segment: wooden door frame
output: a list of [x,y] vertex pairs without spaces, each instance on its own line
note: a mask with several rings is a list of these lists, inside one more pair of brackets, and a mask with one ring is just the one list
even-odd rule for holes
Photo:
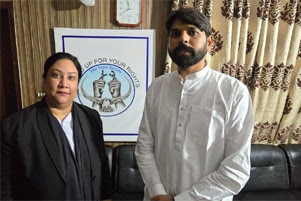
[[16,43],[16,39],[14,21],[14,9],[13,0],[8,0],[10,1],[0,1],[0,9],[3,10],[7,10],[8,14],[8,19],[10,40],[11,52],[12,52],[11,56],[13,67],[14,78],[15,86],[16,98],[17,106],[18,110],[22,109],[21,93],[20,84],[20,78],[19,74],[18,61]]

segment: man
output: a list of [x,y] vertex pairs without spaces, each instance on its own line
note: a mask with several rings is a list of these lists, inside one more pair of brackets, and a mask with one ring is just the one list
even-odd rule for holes
[[144,111],[139,131],[136,149],[137,162],[145,183],[144,200],[179,200],[183,201],[192,200],[232,200],[234,194],[238,193],[248,180],[250,172],[250,143],[253,127],[253,114],[249,92],[243,84],[234,78],[212,70],[206,65],[205,56],[212,46],[213,39],[209,20],[202,14],[195,10],[188,8],[173,12],[167,21],[166,25],[169,36],[169,55],[178,66],[178,70],[155,79],[151,85],[147,94]]

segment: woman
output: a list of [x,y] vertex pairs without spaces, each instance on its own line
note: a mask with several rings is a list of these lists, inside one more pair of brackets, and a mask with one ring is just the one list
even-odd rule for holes
[[96,111],[73,101],[78,91],[78,84],[81,73],[81,67],[76,57],[66,53],[56,53],[47,59],[44,65],[43,82],[43,87],[45,91],[45,97],[39,102],[22,110],[3,121],[1,127],[1,199],[4,200],[10,199],[19,200],[23,199],[28,200],[36,199],[41,200],[95,200],[108,199],[112,195],[111,180],[109,170],[108,159],[105,150],[103,138],[102,125],[99,115]]

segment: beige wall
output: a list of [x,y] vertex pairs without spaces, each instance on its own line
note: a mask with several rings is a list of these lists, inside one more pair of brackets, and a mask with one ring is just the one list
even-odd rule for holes
[[171,7],[171,1],[163,0],[144,0],[143,6],[143,22],[137,27],[121,27],[116,24],[114,20],[115,12],[115,0],[95,0],[95,5],[91,7],[84,6],[77,0],[14,0],[14,13],[17,49],[18,61],[19,66],[22,103],[23,107],[29,106],[38,100],[37,91],[41,91],[42,75],[44,62],[51,54],[55,52],[53,28],[56,27],[104,29],[156,29],[156,61],[155,66],[156,76],[161,75],[164,70],[167,43],[166,38],[165,22]]

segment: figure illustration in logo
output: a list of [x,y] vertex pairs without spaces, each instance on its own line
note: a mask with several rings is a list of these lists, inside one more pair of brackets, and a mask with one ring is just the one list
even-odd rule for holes
[[[93,84],[94,93],[94,97],[99,98],[101,98],[103,93],[106,82],[105,83],[104,77],[108,75],[106,74],[104,74],[104,70],[102,70],[102,73],[99,79],[94,81]],[[92,107],[99,110],[100,111],[102,107],[102,104],[96,101],[94,101],[93,100]]]
[[115,76],[115,72],[114,71],[110,71],[113,73],[111,74],[112,73],[108,74],[112,77],[112,80],[108,83],[110,92],[112,96],[112,98],[116,98],[115,107],[117,109],[126,107],[126,106],[123,101],[123,100],[119,98],[117,98],[121,96],[121,92],[120,94],[121,89],[121,85],[120,81],[117,80]]
[[[104,73],[104,70],[102,70],[102,73],[99,79],[94,81],[93,86],[94,96],[92,96],[85,92],[83,88],[83,84],[86,78],[81,82],[80,90],[85,98],[93,102],[92,105],[93,108],[98,109],[98,111],[107,113],[112,112],[116,109],[127,107],[123,101],[128,98],[132,91],[132,87],[130,82],[127,78],[126,80],[127,80],[129,84],[129,88],[128,92],[123,95],[121,95],[121,91],[122,83],[118,81],[115,75],[115,72],[113,71],[109,74],[112,78],[112,80],[108,82],[109,90],[112,97],[110,98],[106,97],[102,97],[106,82],[105,83],[104,77],[108,75]],[[115,105],[115,109],[110,106],[114,104]]]

